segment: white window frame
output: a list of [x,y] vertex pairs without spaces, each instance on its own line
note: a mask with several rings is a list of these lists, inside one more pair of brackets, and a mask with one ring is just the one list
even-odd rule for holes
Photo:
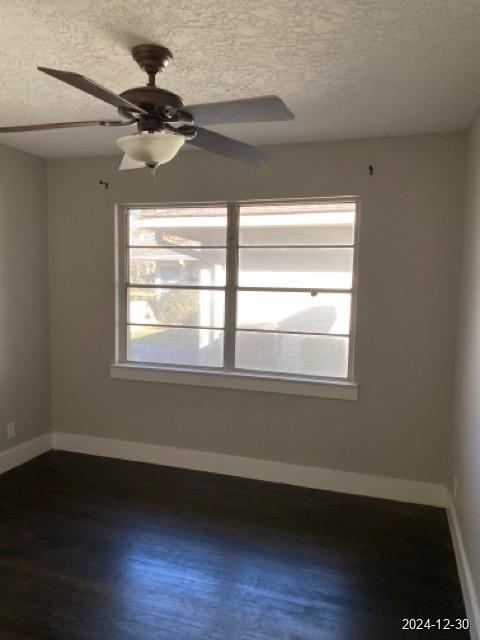
[[[355,345],[358,271],[358,243],[360,212],[360,200],[355,196],[289,199],[248,200],[232,202],[219,201],[209,202],[164,203],[144,204],[130,203],[117,205],[115,213],[115,276],[116,284],[115,363],[110,366],[111,378],[154,382],[260,391],[287,394],[353,400],[358,399],[358,386],[355,379]],[[352,289],[314,289],[320,293],[351,293],[348,368],[348,377],[344,379],[251,371],[235,368],[236,292],[243,289],[252,290],[252,287],[237,287],[238,269],[240,206],[245,205],[303,204],[332,203],[354,203],[356,212],[354,227]],[[127,360],[127,297],[128,275],[128,211],[133,208],[149,209],[198,207],[227,206],[226,286],[195,287],[221,290],[225,291],[224,368],[188,366],[133,362]],[[253,287],[253,290],[302,291],[302,288]]]

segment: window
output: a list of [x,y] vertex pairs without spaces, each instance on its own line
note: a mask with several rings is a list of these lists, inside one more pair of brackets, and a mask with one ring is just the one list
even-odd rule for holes
[[355,248],[357,203],[354,198],[317,200],[274,201],[122,207],[119,212],[119,282],[117,314],[117,357],[119,362],[177,369],[302,380],[353,381],[353,337],[355,298]]

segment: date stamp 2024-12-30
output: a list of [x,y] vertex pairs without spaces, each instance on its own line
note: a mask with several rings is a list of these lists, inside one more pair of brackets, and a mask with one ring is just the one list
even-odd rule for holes
[[402,618],[402,629],[407,631],[410,630],[432,630],[434,629],[446,631],[461,630],[468,630],[470,626],[468,618],[457,618],[453,619],[445,618],[424,618],[426,619],[418,618]]

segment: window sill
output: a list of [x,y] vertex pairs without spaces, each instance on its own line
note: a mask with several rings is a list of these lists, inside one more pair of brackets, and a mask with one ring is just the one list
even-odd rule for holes
[[137,381],[156,382],[192,386],[201,386],[284,394],[347,400],[358,400],[358,385],[349,381],[315,380],[281,377],[275,377],[252,373],[208,371],[201,371],[194,369],[181,369],[124,363],[110,365],[110,378]]

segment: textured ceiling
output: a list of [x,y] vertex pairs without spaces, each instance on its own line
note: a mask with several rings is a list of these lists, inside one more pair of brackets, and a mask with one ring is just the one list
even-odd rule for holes
[[[156,42],[167,46],[174,52],[174,61],[158,83],[182,96],[187,103],[237,98],[274,93],[280,95],[296,115],[296,121],[274,124],[228,125],[217,130],[253,143],[268,144],[453,130],[467,127],[480,104],[480,0],[260,0],[188,0],[137,2],[122,0],[1,0],[0,125],[8,125],[116,117],[115,109],[35,70],[37,65],[77,71],[118,92],[143,83],[144,76],[129,55],[130,47],[141,42]],[[118,152],[113,141],[126,130],[84,129],[2,135],[0,141],[45,157],[67,157]]]

